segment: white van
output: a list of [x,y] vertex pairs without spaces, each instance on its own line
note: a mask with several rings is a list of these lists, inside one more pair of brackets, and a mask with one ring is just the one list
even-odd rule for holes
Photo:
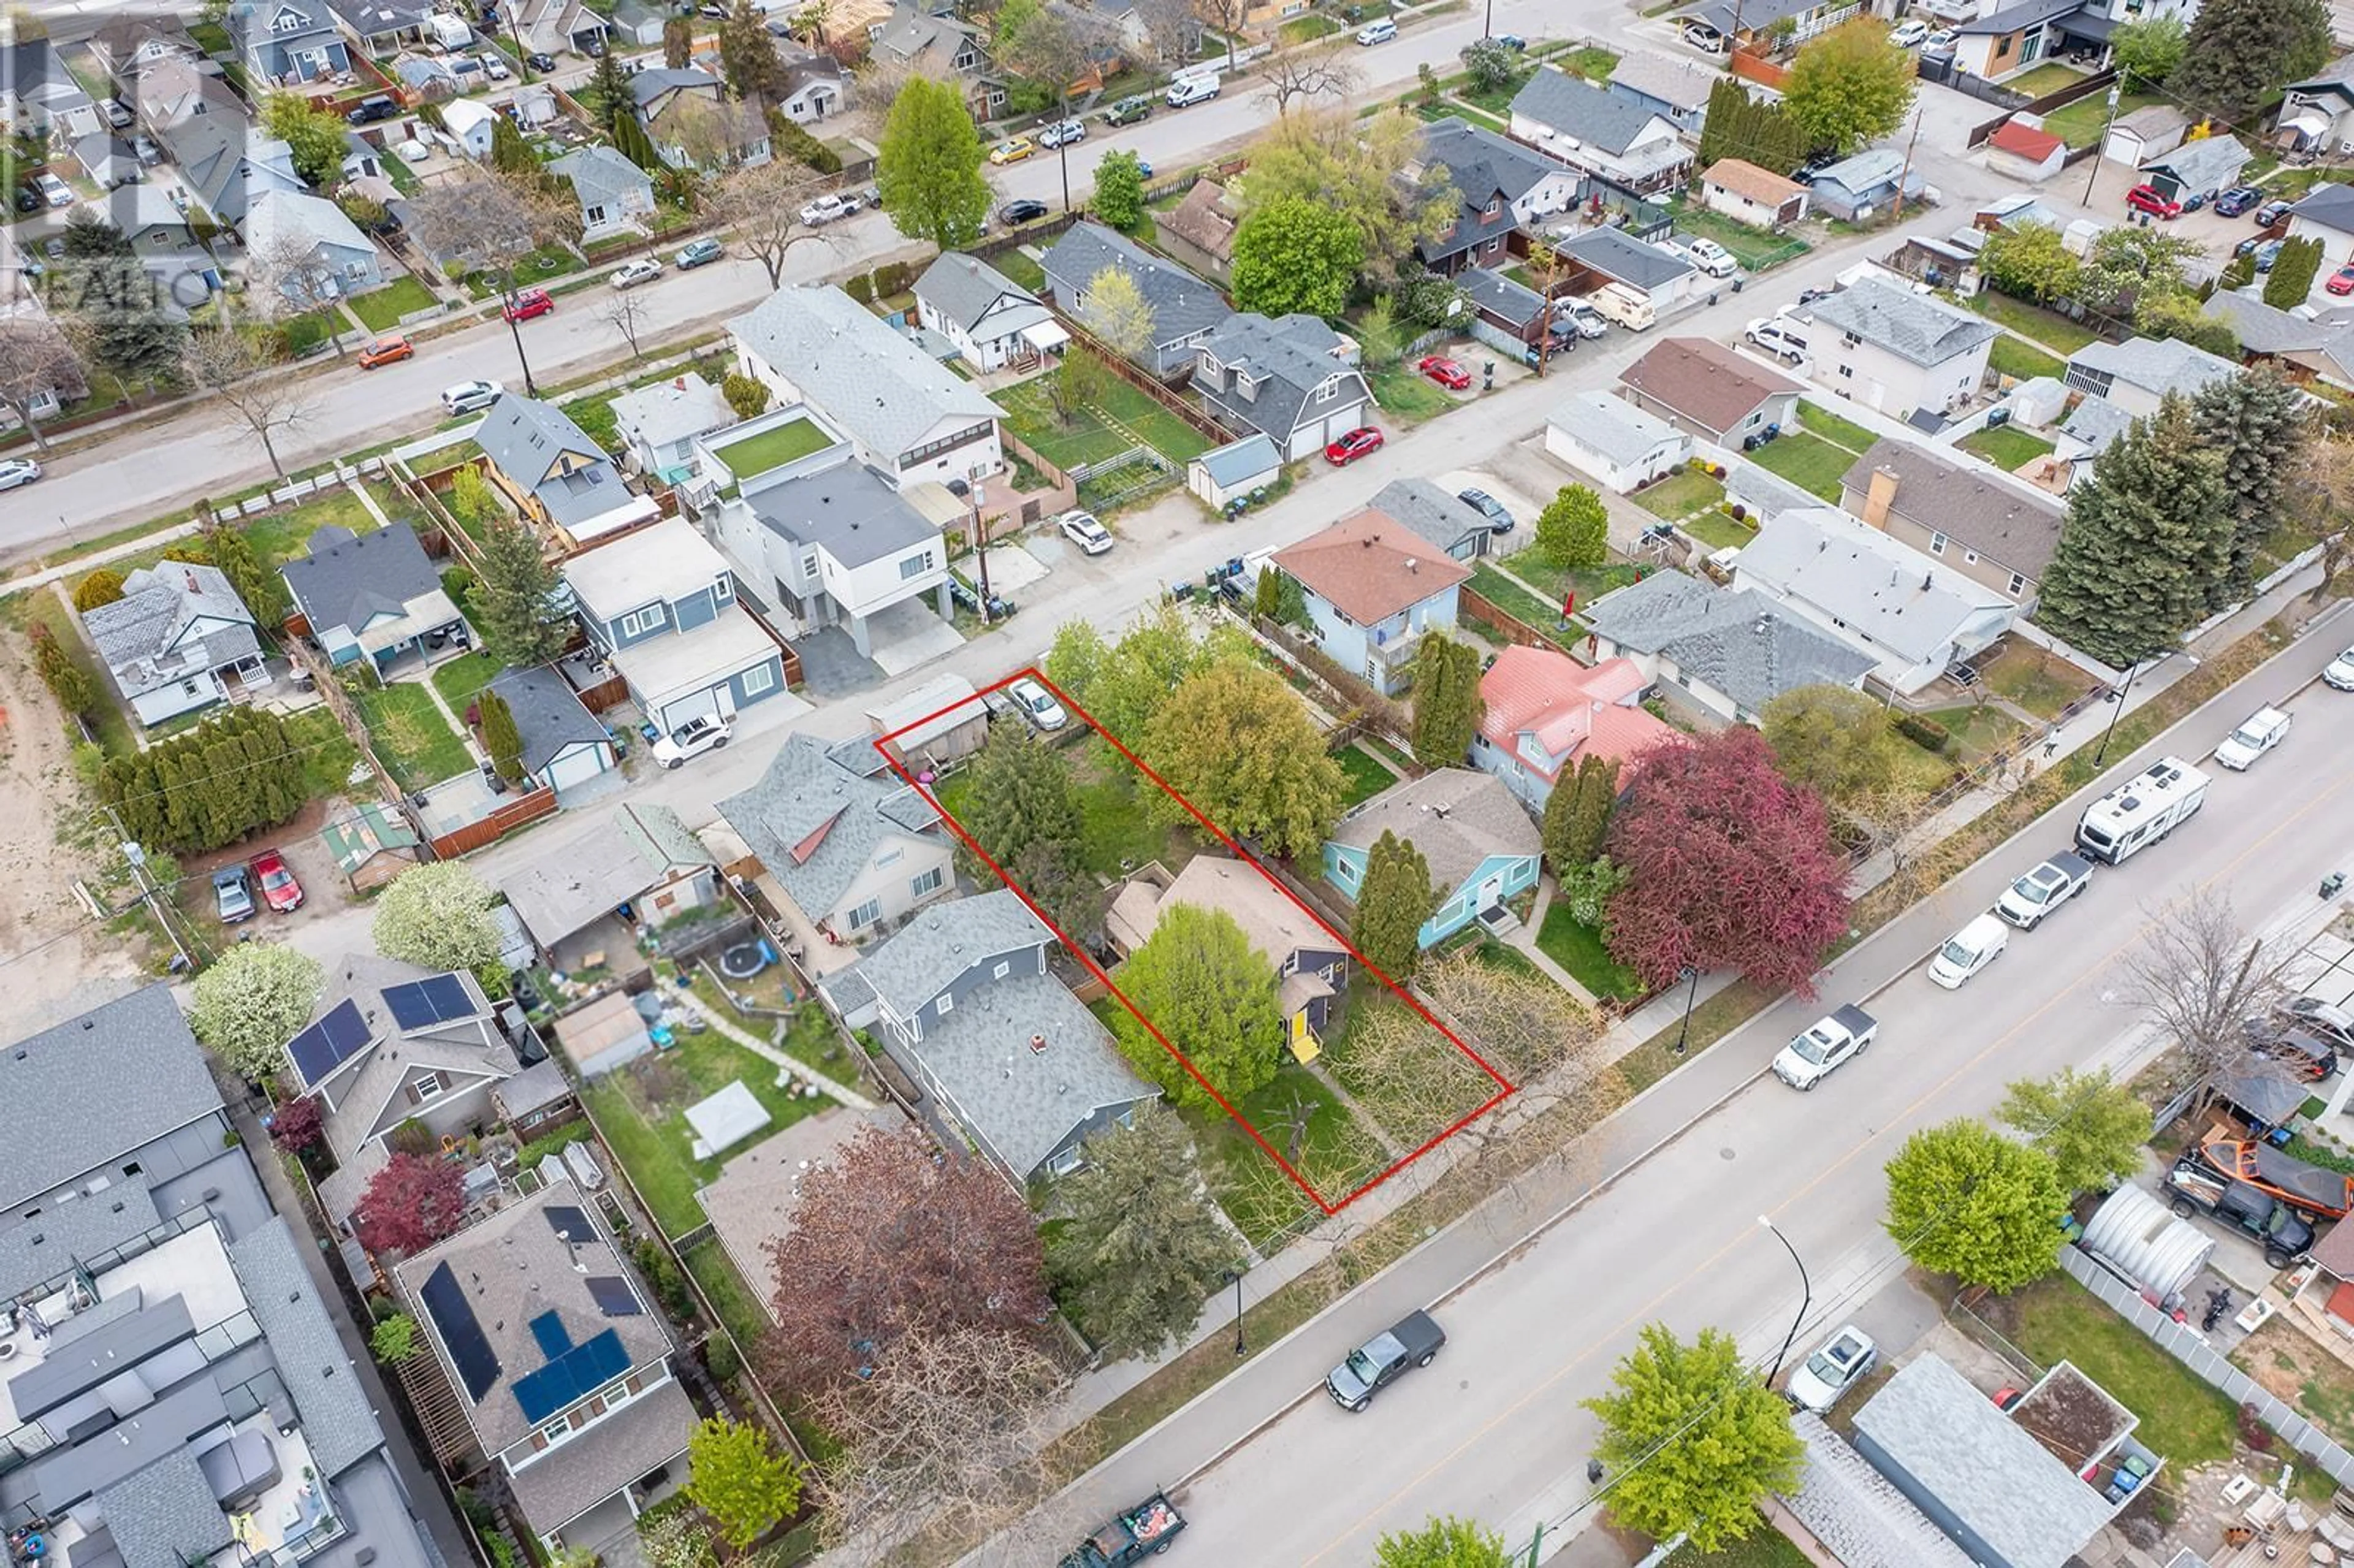
[[1999,958],[2007,947],[2010,927],[1991,913],[1977,916],[1958,933],[1947,940],[1929,965],[1928,978],[1945,989],[1956,989]]
[[1180,78],[1172,82],[1166,95],[1166,102],[1172,108],[1182,108],[1210,101],[1219,95],[1221,85],[1220,79],[1213,74]]
[[1655,323],[1655,308],[1647,295],[1623,284],[1612,282],[1605,284],[1585,301],[1604,317],[1631,331],[1644,330]]
[[436,13],[429,18],[428,26],[434,41],[444,52],[470,48],[474,40],[474,33],[462,17],[446,13]]

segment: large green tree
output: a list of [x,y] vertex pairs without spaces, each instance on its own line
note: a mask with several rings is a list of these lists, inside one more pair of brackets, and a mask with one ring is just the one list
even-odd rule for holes
[[2162,85],[2179,65],[2186,52],[2187,31],[2180,18],[2169,16],[2120,24],[2111,34],[2111,59],[2126,90],[2147,90]]
[[1423,270],[1415,259],[1416,246],[1446,233],[1460,205],[1442,169],[1426,166],[1422,153],[1424,122],[1410,111],[1384,110],[1363,120],[1344,110],[1319,110],[1282,114],[1248,150],[1248,175],[1236,183],[1235,193],[1246,211],[1293,198],[1316,203],[1345,217],[1361,235],[1365,283],[1376,291],[1389,291]]
[[2262,295],[2263,302],[2278,310],[2289,310],[2305,302],[2323,263],[2325,249],[2319,237],[2290,238],[2284,244],[2265,279]]
[[1732,1335],[1708,1328],[1688,1345],[1660,1323],[1644,1326],[1638,1345],[1614,1369],[1612,1392],[1582,1402],[1603,1424],[1594,1455],[1614,1478],[1606,1507],[1617,1523],[1659,1539],[1684,1532],[1700,1553],[1712,1553],[1755,1532],[1764,1521],[1757,1509],[1766,1495],[1796,1485],[1805,1447],[1792,1429],[1790,1407],[1746,1365]]
[[1770,700],[1761,713],[1761,727],[1782,775],[1835,804],[1850,801],[1887,787],[1893,780],[1895,755],[1890,744],[1888,709],[1875,698],[1844,686],[1817,684],[1795,688]]
[[404,872],[378,896],[371,931],[377,949],[388,958],[434,969],[472,969],[497,958],[502,939],[491,913],[495,895],[466,863],[451,861],[413,866]]
[[1915,1132],[1888,1163],[1888,1233],[1907,1257],[1925,1268],[2006,1294],[2055,1269],[2068,1200],[2052,1154],[2005,1137],[1981,1122],[1964,1118]]
[[1425,634],[1416,652],[1413,694],[1413,744],[1416,758],[1429,768],[1462,766],[1484,716],[1484,699],[1480,696],[1481,655],[1472,645],[1432,632]]
[[1236,306],[1277,318],[1299,312],[1327,319],[1339,316],[1346,305],[1364,259],[1363,235],[1346,214],[1327,204],[1292,197],[1255,206],[1234,234],[1231,286]]
[[764,1427],[750,1422],[737,1422],[722,1416],[704,1419],[690,1435],[685,1495],[712,1520],[728,1543],[740,1551],[797,1510],[802,1488],[801,1467],[790,1455],[780,1450]]
[[525,669],[543,663],[561,653],[569,638],[569,626],[555,607],[559,580],[533,531],[519,520],[499,517],[487,522],[482,532],[477,581],[469,599],[470,619],[482,637],[484,651],[500,664]]
[[1400,985],[1410,980],[1422,954],[1418,931],[1437,911],[1440,899],[1424,854],[1410,842],[1385,829],[1368,853],[1366,869],[1356,896],[1351,942],[1366,960]]
[[912,75],[901,86],[890,110],[877,149],[876,175],[881,205],[903,235],[952,249],[967,246],[979,237],[991,196],[981,172],[983,152],[979,134],[956,84]]
[[2194,260],[2204,261],[2204,250],[2195,242],[2160,228],[2119,225],[2103,230],[2082,262],[2076,294],[2089,306],[2115,315],[2130,312],[2140,301],[2152,295],[2189,292],[2191,287],[2188,270]]
[[2221,455],[2204,441],[2190,400],[2169,393],[2156,414],[2137,421],[2097,457],[2090,478],[2073,486],[2058,546],[2041,580],[2038,620],[2046,629],[2084,652],[2121,669],[2161,652],[2205,616],[2214,586],[2229,573],[2234,520],[2224,485]]
[[196,978],[188,1019],[192,1032],[241,1077],[252,1081],[264,1080],[284,1066],[284,1046],[308,1022],[323,991],[323,971],[319,962],[282,943],[251,942],[236,944]]
[[1430,1519],[1420,1530],[1389,1531],[1376,1542],[1374,1568],[1511,1568],[1522,1559],[1507,1549],[1501,1537],[1469,1520],[1448,1516]]
[[206,531],[206,548],[213,565],[224,574],[241,600],[261,626],[274,628],[282,624],[291,609],[291,600],[281,576],[262,562],[243,530],[218,524]]
[[510,705],[499,693],[485,688],[475,700],[482,743],[499,777],[511,786],[522,779],[524,742]]
[[718,29],[717,41],[724,78],[737,98],[766,106],[778,101],[787,86],[786,70],[773,37],[767,31],[768,16],[749,0],[736,0]]
[[1093,1137],[1084,1146],[1087,1165],[1056,1186],[1057,1221],[1044,1243],[1046,1274],[1055,1298],[1103,1355],[1115,1360],[1154,1356],[1186,1335],[1200,1316],[1204,1302],[1239,1262],[1236,1245],[1204,1189],[1190,1135],[1180,1118],[1155,1104],[1140,1107],[1130,1127]]
[[1783,90],[1783,107],[1804,133],[1809,149],[1847,154],[1896,131],[1912,105],[1915,88],[1915,62],[1910,51],[1891,43],[1886,26],[1873,17],[1860,17],[1813,38],[1797,51]]
[[[1060,752],[1023,725],[1000,723],[992,727],[986,743],[971,762],[958,821],[985,856],[1006,868],[1036,844],[1075,846],[1080,839],[1081,820],[1069,766]],[[968,874],[984,875],[984,868],[974,859],[968,862]]]
[[1308,711],[1278,675],[1257,663],[1217,663],[1188,676],[1146,726],[1144,754],[1173,789],[1228,834],[1257,841],[1275,854],[1298,859],[1315,855],[1341,810],[1346,780]]
[[2226,126],[2253,129],[2262,107],[2288,83],[2316,75],[2333,53],[2331,14],[2324,0],[2216,0],[2200,5],[2190,27],[2181,61],[2167,79],[2168,94],[2189,113],[2221,120]]
[[2115,1082],[2105,1068],[2084,1072],[2071,1065],[2050,1077],[2013,1081],[1998,1113],[1999,1119],[2052,1159],[2056,1178],[2063,1192],[2105,1192],[2137,1173],[2151,1129],[2151,1111],[2127,1086]]
[[2066,249],[2060,229],[2047,223],[2022,223],[1988,234],[1980,251],[1979,269],[1989,284],[2000,291],[2040,304],[2075,296],[2084,271],[2075,255]]
[[309,185],[324,192],[340,183],[348,128],[342,117],[322,107],[306,96],[286,90],[270,93],[263,101],[260,116],[262,127],[269,136],[287,143],[294,171]]
[[1806,135],[1780,103],[1760,101],[1737,79],[1727,75],[1712,84],[1699,149],[1699,165],[1704,168],[1725,157],[1738,158],[1778,175],[1797,167],[1807,153]]
[[1554,566],[1569,569],[1596,569],[1608,560],[1608,516],[1606,505],[1593,489],[1581,483],[1563,486],[1537,517],[1532,543],[1539,553]]
[[2206,609],[2214,611],[2244,598],[2253,587],[2255,558],[2266,540],[2287,520],[2291,481],[2299,471],[2314,423],[2304,406],[2305,396],[2269,368],[2227,376],[2208,384],[2193,397],[2193,419],[2220,457],[2226,503],[2232,524],[2228,565],[2211,588]]
[[1548,865],[1558,880],[1601,856],[1618,791],[1620,761],[1590,754],[1560,773],[1547,799],[1542,821],[1542,840]]
[[1044,673],[1122,745],[1133,747],[1140,743],[1150,722],[1183,682],[1196,673],[1222,663],[1249,663],[1255,661],[1247,635],[1223,623],[1200,635],[1176,606],[1165,601],[1143,611],[1108,644],[1091,622],[1076,619],[1062,624],[1043,664]]
[[[1275,970],[1225,911],[1179,903],[1162,909],[1151,936],[1132,953],[1116,976],[1120,990],[1153,1028],[1230,1102],[1273,1081],[1284,1036]],[[1217,1103],[1139,1020],[1123,1007],[1113,1015],[1113,1033],[1130,1063],[1180,1104],[1214,1109]]]
[[1138,228],[1145,212],[1144,185],[1139,156],[1131,151],[1120,150],[1106,154],[1097,164],[1094,175],[1094,196],[1090,205],[1096,219],[1124,233]]

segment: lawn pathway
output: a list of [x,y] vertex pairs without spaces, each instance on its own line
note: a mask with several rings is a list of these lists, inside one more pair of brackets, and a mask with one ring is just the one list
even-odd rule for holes
[[389,527],[390,520],[364,484],[355,480],[347,482],[346,486],[364,509],[376,518],[378,527]]
[[1379,1143],[1387,1160],[1394,1164],[1404,1158],[1407,1151],[1394,1139],[1389,1130],[1319,1063],[1309,1064],[1308,1070],[1318,1084],[1331,1093],[1359,1126]]
[[1538,946],[1537,938],[1557,888],[1550,874],[1540,878],[1536,899],[1528,916],[1504,940],[1590,1010],[1600,1006],[1595,995]]
[[689,990],[678,989],[665,992],[665,1001],[697,1013],[723,1035],[790,1073],[817,1086],[844,1106],[857,1111],[871,1111],[877,1107],[872,1100],[804,1064],[719,1015]]
[[[451,707],[430,679],[429,675],[409,683],[421,687],[435,706],[450,723],[451,728],[470,756],[478,763],[487,760],[487,754],[477,742],[472,729]],[[371,502],[370,510],[375,510]]]

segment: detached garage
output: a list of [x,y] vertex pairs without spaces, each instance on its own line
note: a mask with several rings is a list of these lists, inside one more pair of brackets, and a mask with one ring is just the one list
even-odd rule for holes
[[627,992],[615,990],[559,1019],[554,1028],[558,1046],[583,1079],[602,1075],[650,1053],[653,1046],[648,1025]]
[[1254,434],[1194,457],[1188,467],[1188,489],[1209,506],[1221,511],[1233,500],[1247,497],[1253,490],[1274,482],[1280,473],[1282,459],[1273,440],[1265,434]]
[[1667,422],[1603,391],[1576,393],[1550,418],[1546,436],[1546,450],[1566,464],[1596,478],[1622,495],[1664,476],[1691,456],[1691,437]]
[[568,791],[611,770],[616,763],[614,749],[604,726],[587,709],[564,676],[552,667],[524,670],[509,669],[493,679],[488,689],[506,702],[522,741],[522,763],[525,772],[555,790],[562,804]]

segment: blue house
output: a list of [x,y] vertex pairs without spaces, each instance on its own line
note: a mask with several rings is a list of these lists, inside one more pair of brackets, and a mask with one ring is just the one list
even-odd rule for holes
[[1412,843],[1421,852],[1443,899],[1418,934],[1421,946],[1427,948],[1539,881],[1542,843],[1538,824],[1500,780],[1490,773],[1447,768],[1396,785],[1368,800],[1344,816],[1322,849],[1325,878],[1353,899],[1362,885],[1370,852],[1385,830]]
[[226,11],[225,26],[246,69],[279,86],[334,76],[351,69],[351,53],[330,7],[322,0],[238,0]]
[[570,557],[562,569],[592,648],[610,661],[646,717],[663,733],[673,733],[692,720],[707,716],[731,722],[740,708],[774,697],[786,689],[779,643],[737,600],[734,577],[721,556],[684,518],[672,518]]
[[1422,633],[1456,625],[1458,587],[1471,577],[1471,569],[1398,519],[1370,507],[1271,556],[1273,565],[1300,584],[1322,650],[1347,670],[1359,673],[1386,696],[1405,689]]
[[408,651],[423,653],[454,639],[462,652],[464,623],[417,537],[407,524],[397,523],[362,535],[334,524],[322,527],[311,535],[305,558],[286,563],[280,570],[299,615],[334,666],[369,659],[381,674]]

